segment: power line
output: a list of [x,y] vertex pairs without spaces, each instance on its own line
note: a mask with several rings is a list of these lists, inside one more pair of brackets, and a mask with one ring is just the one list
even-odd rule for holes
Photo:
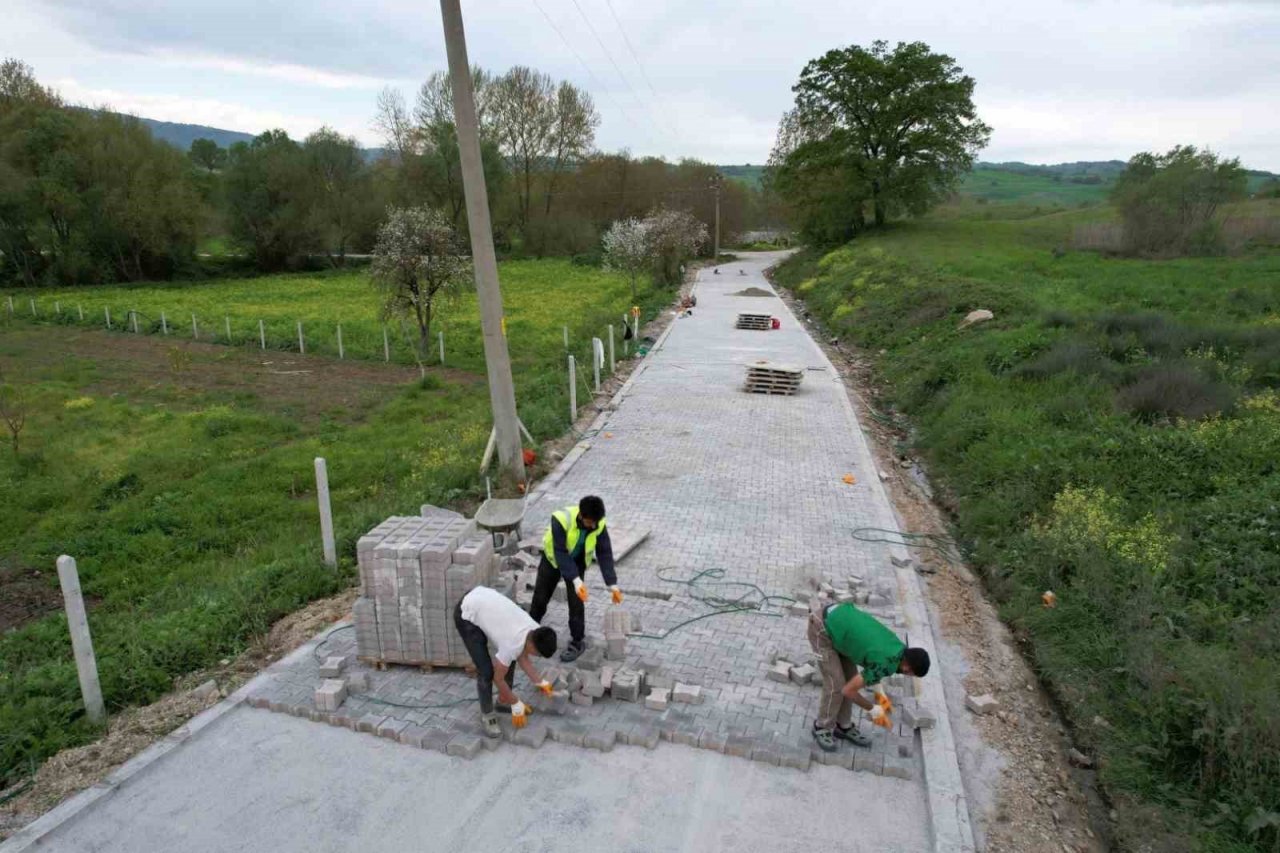
[[628,79],[614,59],[612,54],[584,12],[578,0],[572,0],[573,4],[602,51],[638,105],[644,110],[644,114],[660,135],[669,133],[671,129],[659,127],[653,118],[652,114],[635,90]]
[[560,29],[537,0],[531,0],[569,51],[576,59],[599,89],[614,105],[625,118],[638,130],[644,133],[651,143],[655,143],[654,139],[650,136],[648,130],[635,122],[630,113],[617,102],[581,56],[573,47]]
[[648,76],[640,59],[612,5],[611,0],[606,0],[606,4],[614,21],[618,28],[629,51],[649,89],[655,98],[659,97],[656,90]]

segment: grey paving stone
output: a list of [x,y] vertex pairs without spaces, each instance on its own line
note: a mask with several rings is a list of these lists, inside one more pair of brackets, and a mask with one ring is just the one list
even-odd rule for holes
[[371,712],[366,714],[357,721],[356,726],[356,730],[360,732],[372,733],[376,733],[379,726],[381,726],[387,719],[386,715]]
[[712,730],[704,730],[699,734],[698,745],[700,748],[723,753],[725,750],[727,737],[722,733]]
[[611,751],[613,749],[617,739],[617,731],[613,729],[604,729],[602,730],[592,730],[588,731],[584,739],[584,746],[591,749],[595,749],[605,752]]
[[780,762],[780,750],[776,744],[765,742],[758,742],[752,747],[750,755],[751,760],[773,765],[777,766]]
[[634,725],[626,734],[625,740],[628,745],[639,746],[649,749],[656,748],[660,740],[659,732],[656,726]]
[[456,734],[449,742],[446,749],[447,755],[472,758],[482,749],[482,739],[479,735],[465,734]]
[[749,757],[755,745],[754,738],[741,735],[731,735],[727,737],[724,748],[724,754],[745,758]]
[[384,722],[378,725],[376,732],[377,736],[393,740],[398,740],[399,733],[412,724],[407,721],[387,718]]
[[914,763],[912,759],[904,758],[894,755],[888,755],[883,757],[882,775],[910,780],[913,776],[913,771]]
[[537,723],[529,723],[523,729],[515,730],[512,741],[517,745],[539,748],[548,737],[548,725]]
[[860,750],[854,752],[853,770],[861,772],[867,772],[882,775],[884,766],[885,756],[881,753],[870,750]]
[[554,741],[581,747],[588,732],[587,728],[581,725],[573,723],[561,723],[548,728],[548,735]]

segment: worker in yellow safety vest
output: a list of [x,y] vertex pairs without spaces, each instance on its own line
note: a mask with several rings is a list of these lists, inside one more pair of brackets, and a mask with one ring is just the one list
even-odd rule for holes
[[540,623],[557,584],[563,580],[566,587],[571,641],[561,654],[561,660],[567,662],[575,661],[585,649],[585,603],[588,598],[588,591],[582,576],[592,563],[598,561],[603,578],[610,589],[613,603],[622,603],[622,594],[618,586],[610,538],[606,528],[604,503],[600,497],[592,495],[582,498],[579,504],[554,512],[543,539],[543,555],[539,565],[534,593],[529,614],[534,621]]

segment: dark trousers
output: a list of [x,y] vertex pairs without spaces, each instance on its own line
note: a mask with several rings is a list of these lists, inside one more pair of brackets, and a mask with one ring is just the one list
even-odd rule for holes
[[551,565],[544,554],[538,568],[534,593],[529,612],[531,618],[540,624],[546,612],[547,607],[557,584],[563,580],[566,588],[566,599],[568,604],[570,633],[573,643],[582,644],[585,634],[585,623],[584,604],[578,597],[571,582],[563,578],[559,570]]
[[[461,612],[461,601],[455,606],[454,619],[456,628],[476,668],[476,681],[479,702],[482,712],[487,714],[493,711],[493,687],[494,673],[493,662],[489,652],[487,636],[478,626],[463,618]],[[509,688],[513,686],[515,662],[507,670],[505,681]]]

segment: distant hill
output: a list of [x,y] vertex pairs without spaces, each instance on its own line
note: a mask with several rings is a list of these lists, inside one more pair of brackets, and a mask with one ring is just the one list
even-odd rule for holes
[[[1125,167],[1124,160],[1082,161],[1054,164],[1032,164],[1021,162],[979,162],[963,180],[959,192],[961,196],[992,202],[1020,201],[1035,204],[1076,206],[1105,200],[1115,180]],[[720,171],[727,177],[755,187],[759,187],[764,165],[719,165]],[[1248,170],[1248,192],[1255,192],[1264,184],[1279,177],[1263,170]]]
[[[154,138],[167,143],[183,151],[189,150],[191,144],[195,139],[204,138],[211,139],[221,147],[227,148],[238,142],[249,142],[254,138],[253,134],[201,125],[166,122],[140,117],[134,117],[150,130]],[[385,148],[366,148],[361,151],[367,161],[377,160],[387,152]]]
[[221,147],[228,148],[236,142],[249,142],[254,138],[254,134],[216,128],[202,125],[167,122],[140,117],[135,117],[151,131],[153,137],[186,152],[194,140],[201,138],[211,139]]

